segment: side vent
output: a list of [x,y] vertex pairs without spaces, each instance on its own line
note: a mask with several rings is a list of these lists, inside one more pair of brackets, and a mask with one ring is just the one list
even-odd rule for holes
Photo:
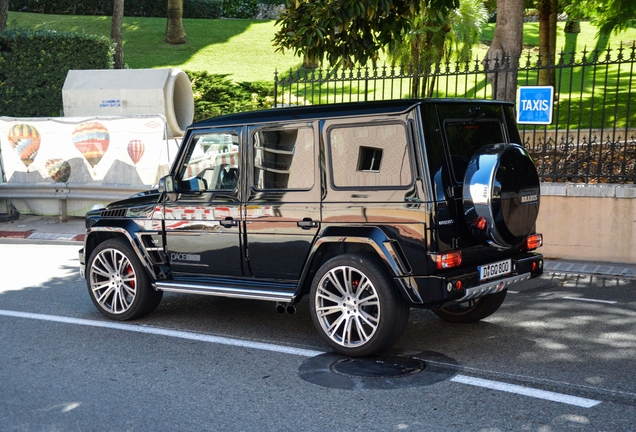
[[143,246],[146,251],[147,255],[152,263],[156,265],[163,265],[167,263],[162,241],[161,236],[157,235],[151,235],[147,234],[141,236]]
[[118,218],[125,217],[126,215],[126,209],[109,209],[107,210],[103,210],[101,213],[101,217],[106,218]]

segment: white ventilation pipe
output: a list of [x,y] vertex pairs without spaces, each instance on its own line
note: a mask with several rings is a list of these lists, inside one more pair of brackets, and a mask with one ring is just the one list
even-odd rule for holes
[[160,114],[166,118],[169,138],[183,136],[185,129],[192,123],[194,114],[194,101],[191,84],[187,75],[181,69],[120,69],[116,70],[69,70],[62,91],[64,112],[64,116],[71,117],[104,116],[121,116],[147,114]]

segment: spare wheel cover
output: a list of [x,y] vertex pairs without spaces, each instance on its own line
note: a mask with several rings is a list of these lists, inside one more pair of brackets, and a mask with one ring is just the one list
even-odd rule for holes
[[[495,144],[481,147],[472,157],[465,173],[463,189],[463,204],[465,220],[469,225],[470,231],[478,242],[500,248],[518,247],[530,233],[534,230],[539,208],[540,196],[540,186],[537,171],[531,157],[523,147],[517,144]],[[474,226],[480,217],[485,217],[487,224],[486,228],[480,231]]]

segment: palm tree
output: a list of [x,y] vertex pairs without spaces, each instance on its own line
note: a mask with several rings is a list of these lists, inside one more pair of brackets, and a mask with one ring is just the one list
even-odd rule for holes
[[124,69],[124,58],[122,36],[122,26],[124,10],[124,0],[114,0],[113,9],[113,13],[111,25],[111,38],[115,42],[114,65],[115,69]]
[[411,29],[404,35],[403,42],[393,50],[389,52],[389,58],[393,64],[415,69],[411,71],[414,76],[411,88],[411,97],[430,97],[433,93],[436,78],[430,73],[439,71],[441,61],[454,59],[465,60],[470,59],[472,47],[480,40],[482,26],[486,21],[488,16],[487,11],[480,0],[462,0],[458,8],[454,9],[445,7],[435,9],[430,7],[426,8],[412,21]]
[[186,41],[186,33],[184,28],[182,19],[183,13],[183,0],[168,0],[167,15],[166,42],[173,45],[184,44]]
[[8,14],[9,0],[0,0],[0,30],[5,30],[7,24]]

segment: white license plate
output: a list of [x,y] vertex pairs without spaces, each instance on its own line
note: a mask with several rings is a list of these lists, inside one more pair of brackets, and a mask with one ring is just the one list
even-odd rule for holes
[[480,275],[480,280],[486,280],[506,275],[511,272],[511,259],[493,263],[478,267]]

